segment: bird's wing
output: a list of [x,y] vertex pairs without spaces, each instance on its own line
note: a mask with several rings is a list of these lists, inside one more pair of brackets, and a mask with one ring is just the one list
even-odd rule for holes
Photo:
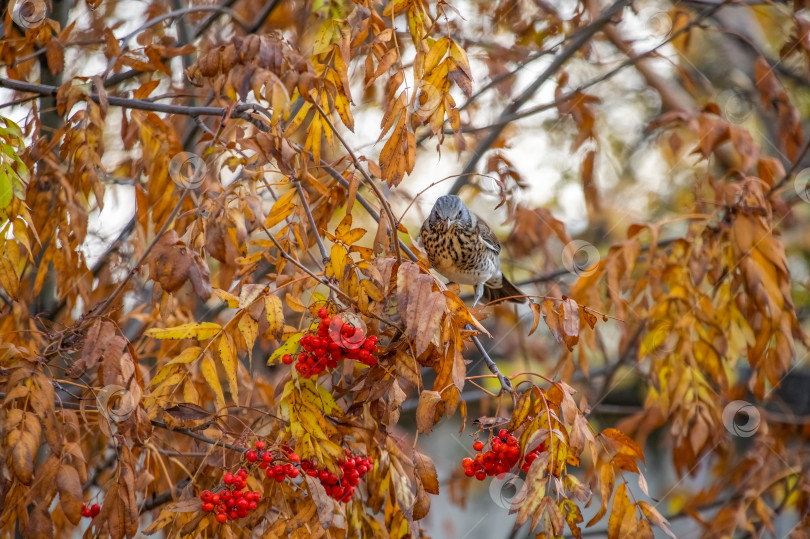
[[502,250],[498,239],[486,223],[478,217],[477,227],[477,231],[480,239],[486,246],[497,254]]

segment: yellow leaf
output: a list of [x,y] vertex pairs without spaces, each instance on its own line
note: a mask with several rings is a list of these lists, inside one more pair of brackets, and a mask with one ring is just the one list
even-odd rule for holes
[[367,232],[367,230],[360,228],[356,228],[351,230],[346,234],[337,238],[347,245],[351,245],[361,239]]
[[626,492],[626,487],[623,482],[616,490],[611,510],[608,526],[608,537],[611,539],[620,537],[621,526],[626,512],[630,509],[635,514],[635,509],[631,503]]
[[152,328],[146,331],[144,335],[160,339],[180,339],[195,338],[199,340],[211,339],[221,331],[221,326],[211,322],[203,322],[201,323],[189,323],[170,328]]
[[310,403],[321,410],[327,415],[336,416],[343,416],[343,409],[335,402],[334,398],[328,390],[322,386],[318,385],[314,380],[305,378],[300,381],[301,392],[303,400]]
[[201,348],[197,346],[193,346],[183,350],[180,354],[166,364],[166,366],[178,364],[185,364],[189,363],[194,360],[199,356],[201,352]]
[[265,297],[265,307],[266,315],[269,326],[268,333],[275,336],[277,338],[281,337],[284,327],[284,323],[283,306],[280,298],[276,295],[270,294]]
[[280,223],[290,216],[294,210],[295,206],[292,202],[292,200],[296,195],[296,189],[290,189],[275,202],[272,207],[265,222],[265,226],[269,229]]
[[361,282],[361,285],[369,297],[370,298],[375,301],[382,301],[383,297],[383,293],[379,289],[374,283],[367,279],[363,279]]
[[423,73],[429,73],[436,67],[447,52],[450,44],[448,37],[443,37],[435,42],[433,46],[430,49],[424,62],[424,69]]
[[219,353],[220,361],[227,375],[231,394],[233,401],[238,404],[238,385],[237,381],[238,359],[234,356],[233,343],[229,335],[225,334],[219,339]]
[[337,227],[335,233],[337,238],[342,240],[343,236],[347,234],[350,231],[352,222],[352,214],[347,214],[341,221]]
[[245,314],[239,319],[238,328],[245,341],[250,361],[252,361],[252,353],[256,338],[258,334],[258,325],[256,321],[248,315]]
[[229,308],[237,308],[239,305],[239,298],[232,294],[224,290],[216,288],[213,288],[212,292],[216,296],[221,300],[227,304]]
[[340,280],[344,277],[347,258],[347,252],[345,248],[338,244],[334,244],[331,249],[331,255],[330,257],[332,266],[336,279]]
[[304,334],[299,332],[292,336],[281,346],[273,352],[267,361],[267,365],[271,365],[274,363],[280,362],[284,354],[293,354],[297,351],[300,339]]
[[216,367],[211,357],[206,355],[203,359],[201,366],[201,371],[204,378],[213,391],[214,392],[217,404],[217,409],[220,410],[225,408],[225,401],[223,391],[216,371]]

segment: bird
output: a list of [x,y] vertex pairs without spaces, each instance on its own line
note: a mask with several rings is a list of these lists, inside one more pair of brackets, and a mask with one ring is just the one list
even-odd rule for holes
[[501,249],[499,241],[487,224],[470,210],[457,195],[445,195],[437,199],[429,215],[421,227],[420,239],[429,261],[435,270],[452,282],[471,285],[475,287],[473,307],[483,298],[486,303],[504,298],[517,303],[524,303],[526,299],[521,291],[503,275],[499,256]]

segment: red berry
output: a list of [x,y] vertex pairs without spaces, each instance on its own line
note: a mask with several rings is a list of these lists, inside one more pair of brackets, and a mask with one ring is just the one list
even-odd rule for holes
[[221,503],[221,498],[219,494],[213,494],[210,501],[215,505],[217,505]]
[[254,443],[254,447],[258,450],[261,450],[265,448],[265,444],[264,441],[260,440],[258,440]]
[[486,477],[486,473],[483,471],[479,471],[475,473],[475,475],[476,479],[480,480],[484,480]]
[[232,520],[239,518],[239,516],[236,510],[231,510],[228,514],[229,519]]
[[98,503],[92,505],[90,509],[92,517],[96,517],[100,512],[100,507]]
[[223,480],[226,485],[229,485],[233,483],[233,481],[234,477],[232,473],[228,472],[224,476]]
[[292,462],[296,463],[300,462],[300,457],[294,452],[288,456],[288,459]]
[[255,462],[259,459],[258,458],[257,452],[253,450],[250,450],[246,452],[246,457],[249,462]]
[[216,520],[220,523],[224,523],[228,520],[226,519],[228,518],[226,514],[222,512],[221,512],[216,515]]
[[283,363],[288,365],[292,364],[293,360],[293,359],[292,355],[288,354],[284,354],[282,357],[282,361]]
[[257,502],[255,501],[250,501],[248,505],[248,509],[252,511],[253,510],[257,507]]
[[472,466],[473,462],[473,461],[471,458],[467,457],[462,460],[462,466],[466,468]]
[[299,471],[297,468],[293,468],[293,470],[288,474],[290,478],[295,478],[299,475]]
[[483,449],[484,445],[480,440],[478,440],[474,442],[473,446],[474,450],[479,451],[480,451]]
[[328,315],[328,309],[325,307],[321,307],[318,311],[318,315],[321,319],[325,319]]
[[231,493],[229,490],[225,490],[220,493],[220,497],[222,501],[227,502],[231,497]]
[[269,452],[264,452],[261,457],[263,462],[267,462],[268,463],[273,461],[273,455]]
[[213,511],[214,507],[214,504],[209,502],[205,503],[203,503],[202,507],[203,511],[209,512]]
[[200,493],[200,498],[203,502],[207,502],[211,500],[212,496],[212,495],[211,491],[205,490]]

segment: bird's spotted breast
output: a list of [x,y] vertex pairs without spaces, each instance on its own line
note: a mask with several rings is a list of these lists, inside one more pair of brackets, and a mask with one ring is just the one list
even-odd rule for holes
[[439,272],[455,282],[463,284],[477,284],[500,276],[500,266],[497,254],[487,247],[472,230],[466,230],[457,225],[449,231],[439,227],[433,227],[427,225],[422,228],[421,235],[422,243],[431,265]]

